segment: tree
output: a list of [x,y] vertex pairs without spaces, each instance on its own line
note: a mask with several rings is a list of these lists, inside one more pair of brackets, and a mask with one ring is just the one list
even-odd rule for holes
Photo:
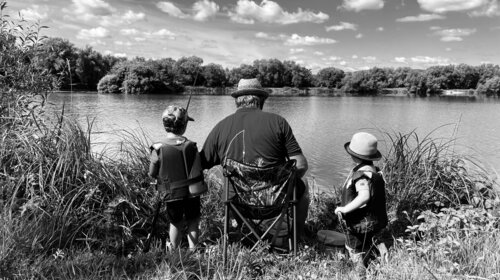
[[237,85],[240,79],[246,79],[253,78],[257,77],[258,71],[253,65],[243,64],[239,66],[241,67],[234,68],[229,71],[228,80],[228,84],[231,85]]
[[[203,64],[203,59],[196,56],[192,56],[190,57],[183,57],[176,61],[174,65],[174,68],[176,72],[176,81],[183,85],[195,86],[203,83],[202,79],[198,77],[202,71],[201,65]],[[196,79],[196,84],[194,83]]]
[[315,86],[320,87],[336,88],[340,88],[342,79],[346,76],[343,70],[332,67],[327,67],[329,68],[324,68],[319,71],[318,72],[315,76]]
[[205,83],[204,85],[208,87],[222,87],[226,85],[226,73],[224,69],[221,65],[211,63],[207,65],[202,67],[202,76],[204,77]]
[[50,74],[58,77],[60,82],[57,86],[63,89],[70,89],[70,82],[76,83],[79,82],[75,71],[76,67],[76,61],[78,56],[78,52],[76,47],[66,39],[58,38],[49,38],[43,42],[40,54],[38,58],[40,64],[47,69]]
[[496,95],[496,96],[500,96],[500,76],[496,76],[487,80],[482,84],[479,85],[477,89],[478,93],[485,94],[489,96]]
[[90,90],[95,90],[99,81],[110,69],[100,53],[94,50],[90,47],[87,47],[78,51],[78,56],[76,62],[75,72],[81,84],[80,87]]

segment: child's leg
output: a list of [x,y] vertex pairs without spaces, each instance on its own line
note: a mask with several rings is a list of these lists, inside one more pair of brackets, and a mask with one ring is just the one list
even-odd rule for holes
[[192,250],[196,249],[197,244],[198,244],[199,231],[199,227],[200,217],[187,221],[188,228],[187,231],[187,235],[189,244],[189,248]]
[[193,250],[195,249],[198,243],[199,231],[199,227],[201,208],[201,204],[200,197],[196,197],[187,199],[184,207],[185,211],[185,217],[187,224],[187,235],[189,244],[189,248]]
[[169,234],[170,240],[172,247],[172,249],[177,249],[179,246],[181,242],[181,233],[183,226],[184,228],[184,224],[181,220],[181,222],[175,223],[171,223],[170,225]]

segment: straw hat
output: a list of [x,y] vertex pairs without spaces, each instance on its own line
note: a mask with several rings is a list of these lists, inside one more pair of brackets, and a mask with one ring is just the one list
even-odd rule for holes
[[254,79],[241,79],[238,84],[237,90],[232,93],[231,94],[232,97],[236,98],[240,96],[247,95],[253,95],[265,98],[267,98],[269,95],[268,91],[265,90],[260,83],[256,78],[252,78]]
[[344,144],[344,146],[348,154],[363,160],[373,161],[380,160],[382,156],[380,152],[378,151],[377,146],[377,141],[376,137],[371,134],[364,132],[358,132],[360,133],[355,133],[352,137],[351,141]]

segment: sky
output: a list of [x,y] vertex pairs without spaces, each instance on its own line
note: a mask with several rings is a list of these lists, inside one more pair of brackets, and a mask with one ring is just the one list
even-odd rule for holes
[[10,0],[8,4],[7,13],[16,18],[20,15],[25,19],[37,21],[50,28],[42,30],[42,35],[65,38],[80,48],[88,46],[104,54],[132,58],[136,56],[155,59],[169,57],[175,59],[194,55],[203,58],[204,64],[215,63],[230,68],[251,63],[255,60],[276,58],[282,61],[292,60],[314,72],[327,67],[334,67],[349,71],[368,69],[374,67],[408,67],[424,69],[430,66],[464,63],[471,65],[487,63],[500,64],[500,0],[283,0],[279,1],[227,0],[189,0],[185,1],[137,0]]

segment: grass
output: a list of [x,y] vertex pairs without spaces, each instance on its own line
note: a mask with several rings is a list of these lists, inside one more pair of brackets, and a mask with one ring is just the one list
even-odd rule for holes
[[[156,195],[146,176],[148,138],[141,134],[124,133],[122,149],[114,152],[112,158],[105,153],[93,154],[90,140],[92,121],[87,124],[88,129],[84,130],[77,123],[60,116],[55,124],[38,127],[18,126],[2,132],[3,144],[0,148],[2,174],[0,228],[0,274],[8,277],[81,279],[108,278],[157,279],[334,279],[357,278],[351,262],[341,254],[332,254],[316,241],[314,234],[321,229],[337,229],[337,222],[333,212],[336,203],[333,193],[326,196],[322,193],[313,192],[308,223],[309,240],[301,246],[298,258],[270,254],[266,245],[253,252],[238,244],[231,244],[228,267],[223,267],[220,240],[222,232],[222,211],[220,169],[215,168],[206,173],[210,191],[203,198],[203,209],[201,226],[201,240],[213,240],[206,251],[195,254],[167,252],[161,244],[165,241],[168,221],[160,220],[154,246],[148,254],[141,251],[143,241],[150,226]],[[442,209],[458,209],[465,204],[474,204],[474,196],[485,200],[494,198],[491,188],[493,184],[482,170],[472,172],[465,163],[467,159],[454,154],[451,141],[437,141],[429,137],[421,139],[413,132],[409,134],[387,135],[392,141],[392,148],[384,161],[383,170],[387,181],[388,207],[391,220],[389,231],[392,245],[389,263],[374,262],[366,272],[374,279],[451,279],[457,275],[486,278],[499,273],[498,215],[479,207],[451,212]],[[439,221],[462,219],[461,227],[436,227],[445,222]],[[487,190],[477,190],[478,183]]]

